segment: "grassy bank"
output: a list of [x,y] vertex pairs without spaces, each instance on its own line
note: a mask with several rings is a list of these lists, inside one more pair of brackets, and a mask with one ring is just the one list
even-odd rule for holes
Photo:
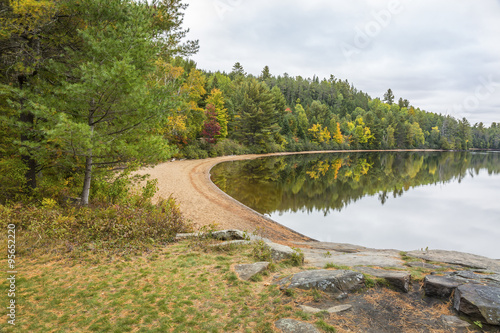
[[[273,332],[272,323],[281,317],[291,317],[321,324],[321,319],[303,314],[292,303],[299,295],[285,295],[275,286],[268,285],[274,272],[269,272],[251,282],[240,281],[230,267],[237,263],[250,263],[257,260],[252,246],[229,250],[205,250],[190,240],[171,244],[140,255],[105,255],[89,253],[77,259],[67,259],[62,256],[51,255],[20,257],[18,261],[16,327],[11,327],[5,321],[7,313],[5,306],[0,308],[2,331],[15,332]],[[298,269],[283,265],[274,267],[283,275]],[[5,279],[0,285],[2,290],[9,289]],[[6,294],[2,293],[2,304],[6,304]],[[1,260],[0,265],[6,267],[6,260]],[[305,293],[301,297],[314,297]]]

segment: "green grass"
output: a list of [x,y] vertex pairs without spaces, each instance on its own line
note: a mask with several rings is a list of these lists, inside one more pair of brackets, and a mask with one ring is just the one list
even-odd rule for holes
[[340,265],[339,265],[332,263],[326,263],[324,267],[325,269],[329,269],[331,268],[339,270],[350,270],[351,268],[350,266]]
[[[18,304],[15,328],[4,321],[0,322],[0,331],[5,332],[237,332],[272,332],[274,321],[285,316],[298,319],[289,303],[298,291],[281,292],[277,286],[269,285],[273,274],[262,274],[252,281],[241,281],[230,268],[234,264],[253,262],[252,247],[248,245],[230,253],[216,250],[194,249],[188,240],[154,249],[147,254],[122,256],[115,254],[99,257],[94,253],[75,259],[64,258],[60,255],[43,254],[17,258],[18,272],[16,284],[16,304]],[[274,269],[286,274],[298,268],[285,268],[275,265]],[[0,306],[0,317],[6,318],[7,308]],[[8,301],[6,292],[0,296],[0,305]],[[7,280],[0,283],[1,290],[7,290]],[[0,261],[1,267],[7,267],[6,259]]]

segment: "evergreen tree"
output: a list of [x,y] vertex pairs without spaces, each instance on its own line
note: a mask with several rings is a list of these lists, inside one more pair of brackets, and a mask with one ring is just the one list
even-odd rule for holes
[[387,104],[392,105],[394,101],[394,95],[391,89],[388,89],[386,93],[384,95],[384,100]]
[[278,122],[277,112],[274,108],[274,100],[273,95],[265,84],[258,82],[254,78],[242,84],[242,90],[244,98],[235,118],[235,131],[233,135],[239,142],[255,149],[260,152],[265,152],[268,147],[275,142],[275,135],[279,132],[280,128]]
[[272,78],[271,77],[270,71],[268,66],[266,65],[263,69],[261,74],[260,79],[265,82]]

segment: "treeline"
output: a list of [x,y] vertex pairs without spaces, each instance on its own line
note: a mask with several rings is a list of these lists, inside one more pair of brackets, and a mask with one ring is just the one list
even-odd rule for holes
[[295,151],[327,149],[362,149],[427,148],[453,150],[466,150],[471,148],[496,149],[500,148],[500,128],[495,122],[488,128],[482,123],[472,125],[464,118],[460,120],[452,117],[425,111],[411,105],[408,100],[401,98],[396,102],[393,92],[389,88],[383,99],[373,98],[356,88],[346,80],[340,80],[332,76],[328,79],[293,77],[286,75],[272,76],[267,65],[259,77],[246,74],[241,64],[236,63],[230,74],[205,72],[206,90],[221,92],[224,99],[224,116],[227,122],[220,126],[224,130],[222,135],[215,133],[215,139],[201,135],[195,146],[210,152],[212,147],[202,144],[207,142],[216,143],[222,139],[227,138],[256,152]]
[[488,129],[481,123],[472,126],[467,121],[423,111],[401,98],[396,103],[390,88],[381,101],[359,91],[348,82],[332,77],[328,79],[274,76],[266,65],[259,77],[249,76],[237,62],[230,73],[208,72],[196,68],[196,63],[186,59],[198,50],[197,41],[182,42],[188,31],[182,28],[184,4],[179,0],[134,1],[130,0],[0,0],[0,168],[0,202],[29,195],[70,197],[79,196],[85,206],[91,198],[110,186],[118,186],[109,191],[116,194],[122,190],[130,171],[174,157],[198,158],[231,154],[337,149],[441,148],[445,149],[500,148],[500,127],[494,123]]

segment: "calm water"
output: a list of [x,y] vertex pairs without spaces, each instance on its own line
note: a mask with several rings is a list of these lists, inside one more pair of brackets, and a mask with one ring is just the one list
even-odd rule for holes
[[452,250],[477,254],[500,259],[500,153],[433,152],[429,153],[406,152],[388,153],[347,153],[280,156],[253,160],[221,163],[212,169],[212,179],[216,185],[235,199],[280,223],[312,238],[322,241],[354,244],[376,248],[392,248],[402,250],[413,250],[422,248]]

